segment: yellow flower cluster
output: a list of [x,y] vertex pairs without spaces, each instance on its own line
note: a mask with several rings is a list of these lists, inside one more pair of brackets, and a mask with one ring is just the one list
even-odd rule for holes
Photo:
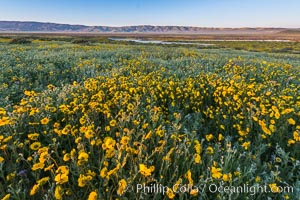
[[155,169],[155,167],[153,166],[147,167],[147,166],[143,164],[139,164],[139,170],[140,168],[139,172],[146,177],[150,176],[151,174]]

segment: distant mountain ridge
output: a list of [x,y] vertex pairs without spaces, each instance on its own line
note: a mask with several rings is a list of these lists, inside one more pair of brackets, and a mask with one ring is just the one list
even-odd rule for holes
[[210,34],[215,33],[226,34],[233,33],[240,34],[245,33],[249,34],[262,33],[278,33],[284,31],[290,30],[295,31],[300,31],[300,29],[276,28],[209,28],[201,27],[179,26],[153,26],[149,25],[127,26],[118,27],[102,26],[96,26],[74,25],[67,24],[49,23],[42,22],[18,21],[0,21],[0,32],[72,32],[80,32],[103,33],[180,33],[203,34]]

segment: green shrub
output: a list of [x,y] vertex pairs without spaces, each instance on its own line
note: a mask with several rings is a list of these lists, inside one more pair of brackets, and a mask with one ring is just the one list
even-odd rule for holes
[[31,40],[30,40],[26,38],[15,38],[11,40],[10,43],[11,44],[28,44],[32,43]]

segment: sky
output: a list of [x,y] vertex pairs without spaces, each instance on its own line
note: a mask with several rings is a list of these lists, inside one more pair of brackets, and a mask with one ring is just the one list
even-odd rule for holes
[[300,28],[300,0],[0,0],[0,20],[13,21],[29,21],[48,22],[89,25],[119,26],[136,25],[162,25],[212,27],[275,27]]

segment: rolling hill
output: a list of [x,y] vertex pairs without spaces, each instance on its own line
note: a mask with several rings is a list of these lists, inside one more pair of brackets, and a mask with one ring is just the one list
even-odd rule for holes
[[0,21],[0,32],[56,32],[77,33],[81,32],[92,33],[173,33],[196,34],[265,34],[278,33],[286,31],[298,32],[300,29],[271,28],[212,28],[200,27],[178,26],[153,26],[149,25],[127,26],[118,27],[100,26],[94,26],[76,25],[64,24],[52,23],[21,21]]

